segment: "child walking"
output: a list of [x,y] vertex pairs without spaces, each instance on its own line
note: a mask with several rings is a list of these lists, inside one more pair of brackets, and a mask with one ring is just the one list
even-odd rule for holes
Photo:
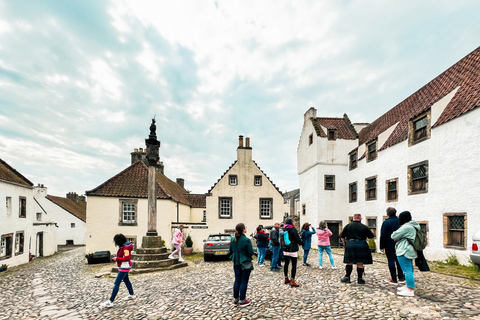
[[185,226],[181,225],[179,227],[174,230],[174,236],[173,234],[172,244],[174,245],[175,249],[167,258],[174,259],[174,254],[178,252],[179,257],[178,261],[183,262],[184,260],[181,256],[181,245],[184,241],[183,232],[184,227]]
[[113,307],[113,303],[117,294],[119,290],[120,285],[123,280],[129,292],[129,295],[122,299],[125,300],[129,300],[137,298],[134,294],[133,288],[128,276],[128,274],[131,269],[132,264],[131,261],[131,253],[133,249],[133,244],[127,240],[123,234],[116,234],[114,238],[115,245],[119,247],[116,257],[112,260],[117,262],[118,270],[117,276],[115,280],[113,290],[110,299],[100,305],[107,308]]

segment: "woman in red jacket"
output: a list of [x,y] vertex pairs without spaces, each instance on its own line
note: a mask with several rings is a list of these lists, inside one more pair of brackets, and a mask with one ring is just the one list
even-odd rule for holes
[[110,299],[105,302],[101,304],[101,306],[109,308],[113,307],[113,303],[117,294],[119,290],[119,287],[122,281],[125,283],[129,292],[129,296],[127,296],[122,300],[129,300],[137,298],[134,294],[133,288],[128,276],[128,273],[131,269],[132,264],[131,259],[131,253],[133,249],[133,244],[127,240],[123,234],[116,234],[114,238],[115,245],[119,247],[116,257],[112,260],[117,262],[118,270],[117,276],[115,281],[113,290]]

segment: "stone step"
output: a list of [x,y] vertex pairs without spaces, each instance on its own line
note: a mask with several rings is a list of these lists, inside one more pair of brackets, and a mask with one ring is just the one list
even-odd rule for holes
[[150,268],[140,269],[132,269],[131,273],[134,274],[146,273],[160,271],[166,271],[175,269],[183,267],[187,267],[189,265],[185,262],[180,262],[182,263],[176,263],[172,265],[165,267]]
[[157,248],[137,248],[135,252],[137,254],[156,254],[167,253],[167,248],[165,247],[161,247]]
[[156,268],[161,267],[165,267],[178,263],[178,259],[174,259],[166,259],[158,261],[133,261],[132,259],[132,268],[135,269]]
[[156,261],[168,259],[169,253],[151,254],[143,254],[133,253],[132,256],[132,260],[137,261]]

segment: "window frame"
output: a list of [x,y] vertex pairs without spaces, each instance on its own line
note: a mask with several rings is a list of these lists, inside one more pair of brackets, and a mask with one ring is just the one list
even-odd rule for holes
[[[428,164],[428,160],[426,160],[408,166],[407,171],[408,191],[408,195],[413,195],[425,193],[428,193],[429,168]],[[413,179],[413,172],[415,168],[421,167],[422,166],[426,167],[425,168],[425,176],[426,177]],[[419,181],[421,179],[425,179],[424,183],[425,187],[424,189],[414,190],[414,185],[415,181]]]
[[[228,178],[228,182],[230,186],[237,186],[238,184],[238,175],[229,175]],[[234,179],[233,183],[232,180],[232,179]]]
[[[219,219],[232,219],[233,217],[233,198],[231,197],[219,197],[218,200],[218,215]],[[224,215],[222,215],[222,201],[227,201],[228,199],[229,205],[229,214],[228,216]]]
[[[365,179],[365,201],[368,201],[377,200],[377,191],[378,185],[377,180],[377,176],[373,176]],[[373,188],[368,185],[368,182],[374,180],[375,182],[375,187]],[[370,190],[374,190],[374,194],[376,194],[372,197],[370,197]]]
[[[358,185],[357,181],[356,181],[349,184],[349,203],[353,203],[358,201]],[[355,190],[353,193],[352,188],[354,186],[355,186]],[[355,194],[355,199],[353,199],[352,195]]]
[[304,204],[306,203],[302,204],[302,215],[306,215],[306,204]]
[[[259,198],[259,218],[263,220],[266,219],[273,219],[273,198]],[[262,217],[263,206],[262,202],[264,202],[264,201],[269,203],[269,205],[268,212],[269,210],[268,216],[263,215]]]
[[[356,151],[349,154],[349,170],[352,170],[358,167],[358,151]],[[355,156],[355,160],[352,160],[352,157]]]
[[313,144],[313,133],[309,135],[309,146]]
[[333,141],[337,139],[338,133],[337,135],[337,130],[335,129],[327,129],[327,138],[329,141]]
[[[1,235],[0,240],[0,260],[3,260],[11,258],[13,256],[14,250],[13,246],[14,244],[13,233],[8,233],[10,234],[5,234]],[[5,251],[5,255],[2,256],[3,248],[6,247]],[[8,243],[7,239],[10,239],[9,251],[8,248]],[[4,243],[5,241],[5,245]]]
[[24,253],[24,240],[25,235],[24,231],[17,231],[15,235],[14,252],[15,256],[20,255]]
[[[467,243],[468,245],[467,236],[467,212],[461,212],[459,213],[443,213],[443,226],[444,230],[443,239],[444,248],[449,248],[459,250],[467,250]],[[451,229],[451,221],[452,217],[463,217],[463,221],[464,227],[463,229]],[[452,245],[452,241],[453,235],[458,233],[459,230],[462,233],[461,238],[464,244],[453,243]]]
[[[378,144],[377,146],[378,139],[376,139],[366,144],[366,161],[369,162],[374,160],[378,158]],[[370,150],[370,146],[375,146],[374,152],[371,152]],[[374,153],[373,155],[371,154]]]
[[[138,199],[119,199],[119,220],[118,225],[121,226],[138,226]],[[134,219],[132,220],[127,220],[125,219],[124,210],[124,204],[127,204],[134,205],[134,212],[133,210]]]
[[8,196],[6,196],[6,213],[9,217],[12,213],[12,197]]
[[[260,175],[255,175],[254,178],[254,186],[262,186],[262,176]],[[257,183],[257,178],[259,181],[258,185]]]
[[[409,121],[408,134],[408,145],[409,147],[422,142],[431,138],[431,109],[428,109],[427,111],[413,118]],[[415,124],[424,119],[425,117],[426,119],[425,131],[425,135],[420,138],[415,138],[415,133],[418,132],[418,129],[415,129]]]
[[[392,179],[386,180],[385,187],[385,196],[386,202],[398,202],[398,178],[396,178]],[[390,184],[392,183],[395,182],[395,188],[394,190],[390,190]],[[395,191],[395,198],[390,198],[391,191]]]
[[205,210],[203,210],[202,217],[202,222],[206,222],[207,218],[207,211]]
[[[374,235],[374,238],[377,238],[378,223],[377,218],[376,216],[367,216],[366,219],[366,223],[367,227],[371,230]],[[375,226],[373,227],[371,227],[369,223],[371,221],[375,221]]]
[[[335,175],[324,175],[324,190],[335,190]],[[331,179],[333,180],[330,182],[326,180]]]
[[22,196],[20,196],[19,199],[19,218],[26,218],[27,212],[27,201],[26,197]]

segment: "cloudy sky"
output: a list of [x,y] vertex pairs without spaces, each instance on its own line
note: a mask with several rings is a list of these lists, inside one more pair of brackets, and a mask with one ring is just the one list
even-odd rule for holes
[[353,122],[371,122],[480,45],[480,1],[449,1],[231,1],[99,1],[64,1],[0,1],[0,157],[34,183],[47,185],[49,194],[63,196],[70,191],[81,193],[94,188],[130,165],[130,153],[135,148],[144,147],[152,117],[156,116],[161,159],[165,165],[165,173],[170,179],[184,178],[186,188],[196,193],[205,193],[235,160],[239,134],[250,137],[254,160],[282,191],[297,188],[296,150],[303,123],[303,114],[313,105],[319,116],[341,117],[346,112]]

